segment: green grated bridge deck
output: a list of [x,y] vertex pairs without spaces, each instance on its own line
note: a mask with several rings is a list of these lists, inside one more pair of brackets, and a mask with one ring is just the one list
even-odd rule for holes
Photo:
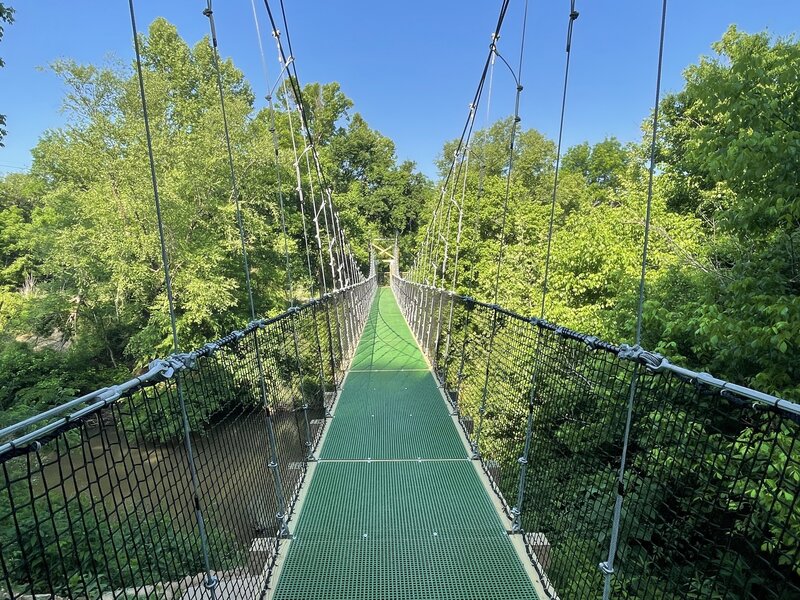
[[436,599],[468,599],[529,600],[537,597],[534,588],[477,473],[470,460],[426,362],[418,348],[389,288],[379,289],[322,449],[272,597],[279,600]]

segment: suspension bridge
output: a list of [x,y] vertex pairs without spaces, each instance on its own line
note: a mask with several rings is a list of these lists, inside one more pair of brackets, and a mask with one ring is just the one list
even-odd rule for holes
[[[94,391],[0,431],[0,599],[128,598],[184,599],[272,598],[285,600],[432,599],[748,598],[790,600],[800,598],[800,463],[798,456],[799,405],[680,366],[640,347],[648,237],[644,238],[636,345],[619,345],[548,322],[545,312],[553,211],[539,315],[520,315],[496,304],[504,244],[499,248],[492,304],[456,292],[470,141],[482,95],[498,59],[513,74],[517,91],[501,231],[504,240],[523,63],[514,71],[496,46],[509,2],[505,0],[460,140],[410,273],[402,272],[397,244],[376,239],[366,269],[355,259],[324,174],[299,84],[282,4],[282,34],[268,0],[265,4],[282,71],[268,96],[274,131],[273,91],[280,84],[291,131],[297,197],[277,199],[300,202],[310,300],[296,304],[287,247],[287,311],[265,319],[255,314],[247,241],[227,123],[212,6],[206,2],[210,29],[251,320],[241,329],[189,352],[180,349],[133,1],[128,0],[171,323],[173,352],[124,383]],[[578,15],[573,1],[569,12],[561,122],[563,128],[573,27]],[[667,1],[663,2],[658,70],[660,78]],[[658,114],[655,110],[650,165],[650,198]],[[553,192],[555,206],[561,145],[560,129]]]

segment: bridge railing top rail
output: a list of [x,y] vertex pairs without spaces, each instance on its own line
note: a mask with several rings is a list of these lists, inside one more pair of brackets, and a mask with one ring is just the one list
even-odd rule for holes
[[706,372],[698,371],[672,363],[668,358],[658,353],[646,350],[640,347],[608,342],[596,336],[579,332],[541,318],[524,315],[498,305],[480,301],[470,296],[464,295],[446,289],[411,281],[395,275],[393,278],[405,284],[445,295],[456,301],[463,303],[467,309],[479,307],[493,311],[515,320],[529,323],[534,327],[552,332],[561,337],[581,342],[587,345],[590,349],[604,351],[615,355],[621,359],[633,361],[646,367],[651,373],[669,372],[682,379],[719,390],[722,395],[732,395],[761,404],[790,415],[794,418],[800,418],[800,404],[745,386],[733,383],[714,376]]
[[344,295],[353,290],[371,284],[376,276],[372,275],[362,281],[338,289],[304,302],[274,316],[256,319],[248,323],[240,330],[233,331],[190,352],[174,354],[151,361],[146,371],[122,383],[98,389],[58,405],[52,408],[0,429],[0,458],[47,436],[77,420],[83,419],[102,410],[120,399],[143,388],[157,384],[173,377],[176,371],[191,368],[199,358],[211,356],[218,351],[239,342],[260,329],[264,329],[287,319],[296,313],[302,313]]

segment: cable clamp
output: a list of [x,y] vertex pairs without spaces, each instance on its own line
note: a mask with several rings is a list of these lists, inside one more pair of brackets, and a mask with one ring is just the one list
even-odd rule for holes
[[171,363],[166,360],[162,359],[157,359],[148,364],[150,370],[160,369],[158,376],[161,380],[165,381],[170,379],[174,376],[175,368]]
[[245,334],[243,331],[239,330],[235,330],[230,334],[234,339],[237,342],[244,338]]
[[523,456],[521,457],[519,457],[517,462],[521,465],[526,465],[528,464],[528,460]]
[[599,563],[598,567],[606,576],[610,576],[614,574],[614,570],[613,566],[611,566],[609,562],[605,561],[600,563]]
[[176,364],[176,370],[187,369],[193,369],[196,365],[197,359],[197,355],[194,351],[190,353],[180,353],[171,355],[169,359],[171,364]]
[[257,329],[262,328],[266,325],[264,319],[255,319],[247,324],[246,329],[247,330],[251,331]]
[[569,16],[570,20],[573,21],[577,20],[577,19],[579,16],[579,12],[574,10],[572,10]]
[[215,342],[210,342],[203,345],[203,349],[208,357],[213,357],[220,348],[219,344]]
[[204,580],[204,585],[205,589],[212,590],[216,589],[219,584],[219,580],[217,576],[212,574],[208,573],[205,582]]
[[209,18],[211,18],[213,14],[213,10],[212,9],[207,7],[202,12],[203,15]]
[[657,353],[643,350],[640,356],[640,360],[650,372],[656,373],[662,370],[665,366],[665,358],[661,355]]
[[629,360],[638,362],[641,356],[644,351],[641,346],[637,345],[632,346],[625,344],[620,345],[617,355],[619,359]]
[[593,350],[597,350],[600,346],[600,340],[597,336],[591,335],[584,338],[584,342],[589,348]]

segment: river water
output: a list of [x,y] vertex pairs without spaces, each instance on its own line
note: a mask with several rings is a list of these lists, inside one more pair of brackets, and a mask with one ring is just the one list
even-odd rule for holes
[[[45,463],[39,476],[44,487],[63,495],[67,501],[79,495],[90,495],[102,508],[99,518],[114,521],[136,518],[140,520],[157,513],[166,515],[177,531],[189,532],[195,530],[196,520],[193,504],[192,479],[186,449],[182,439],[170,443],[156,444],[137,439],[104,416],[100,424],[88,425],[81,432],[81,438],[66,452]],[[270,457],[265,417],[261,410],[236,414],[214,424],[205,431],[191,436],[199,499],[209,532],[234,539],[242,547],[249,547],[254,539],[275,535],[277,506],[273,474],[268,467]],[[284,495],[288,503],[299,486],[305,470],[305,426],[301,413],[277,413],[273,418]],[[322,421],[313,420],[312,440],[320,435]]]

